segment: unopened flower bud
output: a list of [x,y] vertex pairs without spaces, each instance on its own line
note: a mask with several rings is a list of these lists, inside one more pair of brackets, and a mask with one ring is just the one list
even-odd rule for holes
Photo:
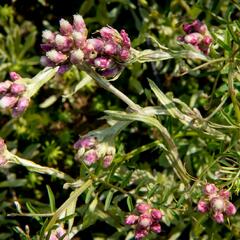
[[81,48],[85,45],[86,37],[82,32],[73,31],[73,32],[72,36],[76,47],[79,48]]
[[135,238],[136,240],[140,240],[147,236],[149,232],[147,229],[143,228],[137,228],[135,234]]
[[71,24],[66,20],[65,19],[61,19],[59,23],[60,25],[60,32],[64,35],[69,35],[73,32],[73,28]]
[[84,21],[81,15],[77,14],[73,16],[73,25],[75,30],[80,32],[85,31],[86,26]]
[[10,79],[13,81],[20,80],[22,78],[18,73],[14,72],[10,72],[9,75],[10,75]]
[[111,164],[113,160],[113,155],[106,155],[103,159],[103,166],[104,168],[108,168]]
[[227,216],[231,216],[236,214],[237,210],[234,204],[230,202],[228,202],[227,201],[226,206],[225,212]]
[[0,108],[4,108],[3,109],[7,108],[11,108],[17,103],[18,99],[17,97],[13,96],[6,96],[8,95],[4,96],[0,99]]
[[216,221],[218,223],[223,223],[224,221],[224,217],[222,213],[220,212],[215,212],[213,216],[214,221]]
[[202,41],[203,41],[204,44],[208,46],[212,43],[212,38],[209,36],[205,36]]
[[55,39],[55,34],[49,30],[44,30],[42,33],[42,37],[44,42],[51,43],[53,43]]
[[128,216],[127,216],[125,220],[125,224],[130,225],[132,225],[136,223],[138,219],[138,216],[132,214]]
[[108,55],[112,55],[111,56],[116,54],[118,49],[116,44],[112,43],[114,42],[110,42],[106,44],[105,43],[104,49],[104,53]]
[[156,210],[155,208],[151,210],[151,215],[154,220],[161,220],[161,219],[163,215],[161,211],[157,209]]
[[51,44],[45,43],[47,44],[40,44],[41,49],[45,52],[47,52],[53,49],[53,45]]
[[215,197],[213,198],[212,198],[210,202],[211,208],[215,211],[224,211],[225,205],[223,198],[219,197]]
[[98,156],[95,150],[90,150],[85,153],[83,161],[85,162],[85,164],[89,166],[93,164],[98,160]]
[[111,59],[103,57],[99,57],[94,60],[94,65],[98,68],[106,69],[110,67],[111,65],[111,61],[112,63]]
[[140,203],[136,205],[136,210],[140,213],[144,213],[150,209],[151,207],[149,204],[145,203]]
[[201,41],[203,38],[203,36],[199,33],[194,33],[196,32],[192,33],[189,34],[184,37],[184,41],[189,44],[196,45],[198,45]]
[[76,65],[81,64],[84,58],[84,54],[82,50],[80,49],[78,49],[71,52],[71,54],[70,59],[71,63],[76,64]]
[[47,57],[53,62],[57,64],[64,62],[67,58],[68,57],[64,54],[55,50],[55,49],[48,51],[46,54]]
[[69,38],[65,36],[63,36],[59,34],[57,34],[55,40],[56,45],[58,50],[61,51],[67,51],[71,48],[72,44],[72,40]]
[[124,48],[130,49],[131,45],[131,42],[128,36],[128,35],[124,29],[123,28],[120,32],[120,34],[122,38],[122,44]]
[[124,49],[124,48],[120,50],[119,54],[120,60],[124,62],[128,60],[130,56],[130,53],[128,49]]
[[198,203],[197,208],[199,212],[204,213],[205,213],[209,210],[208,203],[202,200],[201,199]]
[[0,85],[0,94],[6,93],[11,86],[12,84],[12,82],[8,80],[7,81],[1,82]]
[[188,34],[192,32],[193,29],[192,24],[186,23],[184,25],[183,23],[183,28],[184,32]]
[[192,24],[192,26],[195,32],[202,33],[200,34],[205,34],[207,30],[207,26],[200,21],[198,20],[194,20]]
[[152,224],[152,220],[150,215],[147,214],[143,214],[139,216],[138,221],[138,225],[142,227],[142,228],[146,228],[150,226]]
[[98,52],[99,53],[101,53],[104,47],[104,43],[101,39],[95,38],[91,38],[93,39],[89,39],[88,38],[86,47],[90,46],[90,51],[94,50]]
[[153,232],[158,233],[162,232],[161,231],[161,225],[158,223],[153,223],[150,228]]
[[28,108],[29,104],[29,102],[30,102],[28,98],[24,97],[21,97],[18,101],[16,106],[14,108],[12,114],[15,117],[17,117],[23,113]]
[[8,161],[7,160],[4,156],[0,155],[0,166],[1,166],[5,165]]
[[116,30],[110,27],[105,27],[101,28],[99,32],[100,32],[101,37],[106,40],[112,40],[116,34]]
[[120,68],[116,65],[114,65],[114,66],[101,72],[101,76],[108,78],[112,78],[116,76],[121,70],[121,68]]
[[230,196],[230,192],[228,190],[224,189],[220,190],[218,194],[220,194],[218,195],[222,197],[227,200],[228,200]]
[[11,85],[11,90],[10,88],[11,93],[18,95],[23,93],[26,89],[26,86],[24,84],[14,83]]
[[89,136],[81,138],[74,144],[74,148],[76,149],[83,148],[89,149],[95,145],[96,143],[96,139],[94,137],[90,137]]
[[206,195],[210,195],[215,194],[218,190],[218,188],[214,185],[216,184],[206,184],[203,190]]
[[61,65],[58,70],[59,75],[60,74],[63,74],[69,70],[70,68],[70,66],[68,65]]

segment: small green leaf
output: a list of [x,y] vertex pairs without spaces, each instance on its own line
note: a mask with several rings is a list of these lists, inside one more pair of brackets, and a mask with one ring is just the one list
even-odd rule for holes
[[132,200],[132,198],[133,197],[129,196],[127,198],[127,205],[130,212],[132,212],[134,208]]
[[48,195],[50,204],[51,212],[54,212],[56,208],[55,207],[55,199],[54,194],[51,189],[49,185],[45,186],[47,187]]
[[109,190],[106,198],[104,207],[104,211],[107,211],[110,206],[113,196],[113,194],[114,194],[112,190],[110,190],[110,192]]

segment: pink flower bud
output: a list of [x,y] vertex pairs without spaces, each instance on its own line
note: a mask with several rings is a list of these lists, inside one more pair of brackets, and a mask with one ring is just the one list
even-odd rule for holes
[[101,68],[104,69],[109,68],[111,65],[111,61],[112,63],[111,59],[110,59],[103,57],[99,57],[95,59],[94,62],[95,67]]
[[128,36],[128,35],[124,29],[123,28],[120,32],[120,34],[122,38],[122,44],[124,48],[130,49],[131,45],[131,42]]
[[95,145],[96,143],[96,139],[93,137],[87,137],[89,136],[81,138],[74,144],[74,148],[76,149],[83,148],[89,149]]
[[186,23],[184,25],[183,23],[183,28],[184,32],[186,32],[188,34],[192,32],[193,28],[192,24]]
[[139,217],[138,221],[138,225],[142,227],[142,228],[146,228],[150,226],[152,223],[152,219],[150,215],[146,214],[141,214]]
[[215,194],[218,190],[218,188],[214,185],[216,184],[206,184],[203,190],[203,191],[206,195],[210,195]]
[[192,26],[195,32],[202,33],[200,34],[205,34],[207,30],[207,29],[206,25],[202,23],[202,22],[198,20],[194,20],[192,24]]
[[150,209],[151,207],[149,204],[145,203],[140,203],[136,205],[136,210],[140,213],[144,213]]
[[104,157],[103,160],[103,166],[104,168],[108,168],[111,164],[113,159],[113,155],[108,155]]
[[57,64],[61,63],[65,61],[66,61],[67,57],[66,55],[53,49],[53,50],[48,51],[46,54],[47,57],[53,62]]
[[160,233],[161,231],[161,225],[158,223],[154,223],[152,224],[150,229],[154,232],[156,233]]
[[18,99],[18,98],[14,96],[10,96],[6,95],[7,96],[3,96],[0,100],[0,108],[4,108],[3,109],[7,108],[11,108],[17,103]]
[[138,216],[132,214],[128,216],[127,216],[125,220],[125,224],[130,225],[132,225],[136,223],[138,219]]
[[99,53],[101,53],[104,47],[104,43],[101,39],[95,38],[91,38],[93,39],[88,39],[87,41],[87,45],[89,45],[85,47],[87,47],[90,46],[90,50],[94,50],[98,52]]
[[205,36],[202,41],[203,41],[204,44],[208,46],[212,43],[212,38],[209,36]]
[[226,204],[226,207],[225,212],[227,216],[231,216],[236,214],[237,210],[234,204],[228,201]]
[[55,39],[55,34],[49,30],[44,30],[42,33],[42,37],[44,42],[49,43],[53,43]]
[[105,43],[104,49],[104,53],[108,55],[115,55],[117,52],[117,45],[115,43],[111,42],[110,42],[106,44]]
[[26,89],[25,85],[16,83],[13,83],[11,86],[11,90],[10,88],[11,93],[18,95],[23,93]]
[[224,217],[222,213],[220,212],[215,212],[213,216],[214,221],[216,221],[218,223],[223,223],[224,221]]
[[9,75],[10,75],[10,79],[13,81],[20,80],[22,78],[18,73],[14,72],[10,72]]
[[85,31],[86,27],[85,23],[81,15],[77,14],[73,16],[73,22],[74,30],[81,32]]
[[73,31],[73,32],[72,36],[76,47],[78,48],[82,48],[85,44],[86,40],[86,36],[81,32]]
[[151,215],[154,220],[161,220],[161,219],[163,215],[161,211],[157,209],[153,208],[151,211]]
[[69,35],[73,32],[73,28],[71,24],[66,20],[65,19],[61,19],[59,23],[60,25],[60,32],[64,35]]
[[95,150],[89,150],[89,151],[85,153],[83,161],[85,162],[85,164],[89,166],[93,164],[98,160],[98,156]]
[[[60,226],[54,231],[56,231],[56,235],[58,239],[59,239],[65,235],[66,234],[66,230],[64,229]],[[64,237],[64,239],[62,240],[66,240],[68,239]]]
[[55,65],[49,58],[45,56],[41,56],[40,60],[40,64],[47,67],[51,67],[55,66]]
[[130,53],[128,49],[124,49],[124,48],[120,50],[119,54],[120,60],[124,62],[128,60],[130,56]]
[[16,106],[14,108],[12,114],[15,117],[17,117],[23,113],[28,108],[29,104],[29,102],[30,102],[28,98],[24,97],[21,97],[18,101]]
[[184,42],[184,36],[178,36],[177,39],[177,41]]
[[148,235],[149,231],[147,229],[143,228],[137,228],[135,234],[135,238],[136,240],[140,240]]
[[63,36],[59,34],[57,34],[55,39],[55,43],[57,47],[58,50],[61,51],[67,51],[71,48],[73,43],[71,39],[65,36]]
[[224,189],[220,190],[218,194],[220,194],[218,195],[222,197],[227,200],[228,200],[230,196],[230,192],[228,190]]
[[195,33],[191,33],[187,35],[184,37],[184,41],[189,44],[196,45],[197,45],[202,41],[203,37],[200,33],[197,33],[193,32]]
[[82,63],[84,58],[84,54],[82,50],[81,49],[77,49],[77,50],[72,51],[70,57],[71,64],[72,63],[77,65]]
[[8,81],[1,82],[0,85],[0,94],[6,93],[12,84],[12,82],[7,80]]
[[206,213],[209,209],[208,203],[202,200],[201,199],[198,203],[197,207],[198,211],[202,213]]
[[225,206],[225,202],[224,202],[223,198],[219,197],[215,197],[213,198],[212,198],[210,202],[211,208],[215,211],[222,211],[220,212],[224,211]]
[[106,40],[112,40],[116,34],[118,34],[116,30],[111,27],[104,27],[102,28],[101,28],[99,32],[100,32],[101,37]]

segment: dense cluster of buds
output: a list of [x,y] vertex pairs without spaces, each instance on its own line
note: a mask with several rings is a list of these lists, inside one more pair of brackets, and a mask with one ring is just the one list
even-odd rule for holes
[[59,239],[64,240],[69,240],[69,239],[66,235],[66,231],[67,230],[63,229],[60,225],[57,229],[53,230],[49,238],[49,240],[61,240]]
[[8,80],[5,81],[0,83],[0,108],[4,109],[8,109],[11,110],[13,116],[16,117],[22,114],[27,108],[29,104],[29,99],[23,96],[26,91],[26,84],[23,83],[20,75],[14,72],[10,72],[10,77],[12,81]]
[[224,221],[224,215],[229,216],[235,215],[237,210],[233,203],[229,202],[230,192],[227,190],[223,189],[219,190],[214,184],[206,184],[203,190],[204,196],[204,198],[199,201],[197,207],[198,211],[202,213],[207,213],[208,211],[211,215],[214,221],[218,223],[223,223]]
[[100,160],[102,160],[103,167],[106,168],[110,166],[113,160],[115,153],[115,148],[108,142],[99,142],[95,137],[91,136],[86,136],[81,138],[74,144],[74,148],[78,150],[76,156],[75,155],[76,160],[83,160],[83,161],[86,165],[90,166]]
[[6,146],[6,145],[3,139],[1,137],[0,139],[0,166],[6,164],[7,162],[7,160],[5,156]]
[[186,34],[186,35],[178,37],[178,40],[185,43],[193,45],[195,48],[201,51],[205,54],[208,55],[210,50],[210,46],[212,42],[212,38],[205,24],[198,20],[195,20],[191,23],[187,23],[183,24],[183,29]]
[[63,19],[60,20],[60,32],[52,32],[49,30],[45,30],[42,35],[43,39],[43,44],[40,46],[47,55],[41,57],[41,63],[45,66],[60,66],[59,70],[60,74],[67,70],[72,64],[80,66],[84,61],[100,74],[107,78],[111,78],[117,75],[119,71],[123,68],[124,63],[129,60],[131,43],[125,30],[121,30],[120,33],[112,27],[103,27],[98,31],[100,36],[96,38],[91,38],[87,39],[87,34],[88,32],[84,21],[81,15],[73,15],[73,24],[70,24],[67,20]]
[[160,233],[161,231],[161,226],[159,222],[162,218],[163,217],[163,213],[159,210],[155,208],[152,208],[149,204],[143,203],[141,203],[136,205],[136,214],[132,214],[127,216],[125,220],[125,224],[130,225],[135,225],[135,239],[141,239],[147,236],[149,233],[151,231],[155,233]]

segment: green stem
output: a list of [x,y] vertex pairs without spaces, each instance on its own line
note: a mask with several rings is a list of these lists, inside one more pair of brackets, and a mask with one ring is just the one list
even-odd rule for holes
[[141,107],[135,103],[124,94],[116,88],[108,81],[104,79],[98,74],[89,66],[85,64],[84,64],[80,66],[80,68],[88,73],[101,87],[108,91],[112,93],[128,105],[132,110],[137,112],[141,112]]
[[229,65],[228,83],[228,88],[229,94],[231,98],[235,112],[236,118],[237,118],[237,122],[240,123],[240,111],[238,103],[236,96],[236,92],[234,88],[234,69],[232,61]]

